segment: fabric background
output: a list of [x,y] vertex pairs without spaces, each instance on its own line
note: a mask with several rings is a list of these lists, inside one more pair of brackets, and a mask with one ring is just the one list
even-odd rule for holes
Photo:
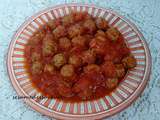
[[160,6],[160,0],[82,0],[38,0],[0,0],[0,120],[51,120],[51,118],[46,117],[35,111],[23,103],[22,100],[13,100],[13,98],[16,94],[15,90],[14,90],[8,77],[6,66],[6,55],[8,48],[8,46],[11,40],[12,35],[16,32],[17,28],[29,17],[35,13],[49,6],[53,6],[58,4],[74,2],[86,3],[93,4],[104,7],[113,9],[126,17],[136,24],[145,37],[150,49],[152,57],[152,61],[153,65],[152,68],[152,72],[150,80],[145,90],[139,98],[128,108],[122,112],[114,116],[109,118],[109,120],[160,120],[160,12],[159,14]]

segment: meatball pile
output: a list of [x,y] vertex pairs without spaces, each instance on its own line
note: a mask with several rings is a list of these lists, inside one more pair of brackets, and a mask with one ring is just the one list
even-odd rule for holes
[[46,96],[65,100],[90,100],[99,98],[113,91],[119,83],[123,78],[128,70],[136,66],[136,60],[125,43],[122,35],[116,28],[109,26],[108,22],[104,19],[99,17],[93,17],[85,12],[73,12],[63,17],[48,21],[45,25],[40,28],[31,38],[26,46],[25,51],[27,70],[29,71],[33,85],[39,90]]

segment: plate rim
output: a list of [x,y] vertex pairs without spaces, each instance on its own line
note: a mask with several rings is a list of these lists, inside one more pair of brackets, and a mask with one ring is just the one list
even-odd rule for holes
[[[23,92],[16,82],[16,80],[13,75],[14,74],[12,70],[10,69],[12,64],[10,62],[11,53],[13,48],[12,46],[14,43],[19,33],[20,34],[22,32],[21,30],[26,27],[29,23],[42,14],[43,14],[53,9],[60,8],[66,6],[85,6],[100,9],[113,13],[117,15],[134,29],[136,33],[141,39],[146,55],[146,62],[148,65],[148,66],[146,65],[146,70],[144,76],[144,81],[139,84],[135,91],[139,91],[131,94],[123,104],[120,104],[120,107],[114,109],[114,108],[111,109],[111,113],[110,111],[104,111],[96,113],[92,113],[88,114],[78,115],[58,112],[56,111],[47,111],[40,107],[29,99],[23,99],[23,101],[33,109],[43,114],[47,115],[51,117],[60,118],[65,118],[66,120],[66,117],[70,119],[80,118],[84,117],[89,118],[102,118],[111,116],[122,111],[128,107],[134,102],[135,102],[137,98],[141,95],[145,88],[150,78],[152,64],[151,55],[149,48],[146,42],[144,37],[140,31],[138,29],[136,25],[124,16],[121,15],[117,12],[110,8],[106,8],[102,7],[92,4],[71,3],[70,3],[66,3],[68,4],[64,4],[54,5],[40,11],[34,14],[23,22],[18,28],[17,30],[12,37],[10,42],[9,45],[7,55],[7,70],[9,78],[11,81],[12,85],[16,91],[18,95],[24,95]],[[71,117],[73,118],[70,118]]]

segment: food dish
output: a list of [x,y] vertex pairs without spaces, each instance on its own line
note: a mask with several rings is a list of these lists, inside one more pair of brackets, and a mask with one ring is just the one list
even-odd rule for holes
[[[144,38],[140,31],[139,31],[135,25],[125,18],[112,10],[104,8],[97,7],[93,5],[75,4],[64,4],[66,5],[61,5],[48,8],[32,16],[32,17],[25,21],[17,31],[13,37],[8,50],[7,64],[8,72],[11,81],[16,91],[19,96],[35,96],[35,99],[24,99],[25,103],[26,103],[30,106],[37,111],[41,112],[43,114],[60,119],[68,119],[72,120],[77,119],[100,119],[104,117],[108,117],[117,113],[123,110],[136,100],[137,97],[141,94],[145,87],[149,79],[150,74],[151,70],[151,58],[149,50]],[[98,99],[78,102],[67,102],[53,98],[51,99],[46,98],[42,99],[37,99],[37,96],[41,96],[41,93],[35,89],[32,85],[28,72],[27,73],[24,58],[25,48],[29,40],[34,33],[42,26],[50,20],[55,19],[61,17],[70,13],[72,11],[84,11],[88,12],[91,16],[95,17],[95,16],[104,18],[108,21],[109,25],[118,29],[125,39],[124,40],[129,49],[136,60],[136,67],[129,70],[123,79],[117,87],[109,94],[105,96]]]
[[124,38],[120,32],[115,27],[109,26],[108,22],[104,19],[100,17],[93,17],[86,12],[72,12],[67,15],[60,18],[49,21],[35,32],[28,41],[28,42],[25,48],[25,55],[26,67],[33,85],[46,97],[55,98],[65,101],[80,102],[86,100],[94,100],[103,97],[113,91],[124,77],[128,70],[136,66],[136,60],[125,43]]

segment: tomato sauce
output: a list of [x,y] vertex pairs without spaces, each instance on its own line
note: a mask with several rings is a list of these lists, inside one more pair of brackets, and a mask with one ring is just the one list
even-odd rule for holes
[[56,20],[52,20],[47,23],[32,36],[27,44],[25,48],[26,70],[28,71],[31,81],[34,87],[46,97],[53,98],[69,102],[77,102],[97,99],[109,94],[116,88],[124,77],[128,70],[136,66],[136,61],[134,57],[131,53],[125,42],[123,37],[119,31],[115,28],[109,26],[108,22],[102,18],[94,18],[87,13],[83,12],[73,13],[75,12],[63,17]]

